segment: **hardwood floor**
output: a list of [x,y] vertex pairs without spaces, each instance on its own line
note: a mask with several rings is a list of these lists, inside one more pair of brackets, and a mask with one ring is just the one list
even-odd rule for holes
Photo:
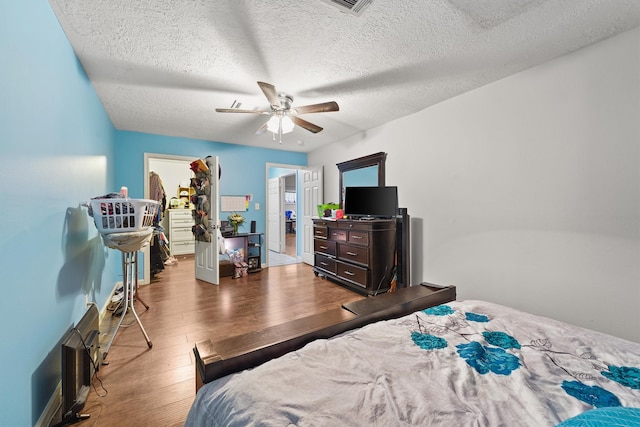
[[286,233],[285,236],[285,253],[290,256],[295,257],[296,257],[296,234],[294,233]]
[[[147,311],[139,301],[135,303],[136,310],[153,345],[152,350],[148,348],[142,332],[131,315],[127,314],[106,357],[107,365],[101,366],[98,375],[104,387],[94,378],[93,384],[97,390],[91,390],[83,412],[92,416],[76,426],[182,426],[195,396],[195,373],[193,347],[196,342],[206,339],[214,341],[281,323],[338,307],[343,303],[359,300],[363,297],[331,282],[315,277],[310,266],[302,263],[268,268],[240,279],[222,278],[219,286],[194,280],[193,257],[179,257],[178,263],[167,266],[150,285],[140,287],[138,297],[151,307]],[[117,321],[118,318],[109,315],[105,322]]]

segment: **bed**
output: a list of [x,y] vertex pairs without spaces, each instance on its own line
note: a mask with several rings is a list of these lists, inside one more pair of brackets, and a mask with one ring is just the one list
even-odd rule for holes
[[[184,426],[517,426],[594,425],[640,425],[640,344],[488,302],[468,300],[448,302],[394,319],[379,321],[328,339],[316,340],[299,349],[255,367],[211,381],[200,388]],[[584,418],[606,417],[603,424],[586,424]],[[614,420],[623,420],[626,424],[615,424]]]

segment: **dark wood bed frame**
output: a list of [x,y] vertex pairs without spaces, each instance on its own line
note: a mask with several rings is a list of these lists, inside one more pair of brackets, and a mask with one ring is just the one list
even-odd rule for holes
[[306,317],[226,339],[213,343],[209,340],[198,342],[193,349],[196,361],[196,390],[206,383],[227,375],[257,366],[269,360],[301,348],[312,340],[329,338],[338,334],[378,321],[397,318],[429,307],[456,300],[456,286],[443,286],[422,282],[420,285],[399,289],[392,293],[387,293],[350,303],[323,313]]

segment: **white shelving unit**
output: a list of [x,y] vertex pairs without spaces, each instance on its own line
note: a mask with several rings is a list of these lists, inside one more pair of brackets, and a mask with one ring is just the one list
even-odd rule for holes
[[165,218],[165,229],[169,243],[169,249],[172,256],[188,254],[193,254],[195,251],[195,240],[193,235],[192,228],[195,223],[192,215],[192,211],[188,209],[169,209]]

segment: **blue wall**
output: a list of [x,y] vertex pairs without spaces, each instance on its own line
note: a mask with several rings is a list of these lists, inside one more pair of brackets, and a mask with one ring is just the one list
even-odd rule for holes
[[60,380],[60,339],[86,310],[85,295],[103,305],[115,284],[115,257],[106,252],[91,220],[79,203],[113,188],[114,176],[113,153],[116,132],[46,0],[0,1],[0,52],[3,65],[0,69],[0,142],[2,219],[0,223],[0,270],[2,274],[3,308],[0,312],[2,348],[0,359],[3,374],[0,383],[0,426],[31,426],[37,421]]
[[[306,165],[306,154],[128,132],[115,130],[73,51],[48,3],[44,0],[0,1],[0,52],[3,62],[0,72],[0,140],[2,219],[0,223],[0,263],[4,304],[0,316],[3,326],[0,359],[3,375],[0,385],[0,426],[31,426],[38,421],[60,381],[60,341],[86,310],[85,295],[103,309],[120,275],[120,257],[110,249],[105,249],[92,221],[80,203],[128,185],[131,198],[143,195],[143,152],[200,157],[218,154],[223,170],[220,186],[222,194],[254,194],[246,219],[258,221],[258,231],[264,231],[265,181],[265,162]],[[261,210],[257,213],[253,207],[260,202]]]
[[[115,151],[116,179],[116,188],[127,185],[130,197],[138,198],[144,195],[144,153],[164,154],[186,156],[191,156],[195,159],[218,155],[222,172],[219,187],[220,195],[253,195],[247,212],[242,212],[247,222],[240,231],[248,232],[250,221],[255,220],[258,232],[265,232],[266,184],[266,163],[275,163],[305,166],[307,161],[307,154],[264,148],[259,148],[207,141],[122,131],[118,131]],[[222,212],[220,217],[223,221],[229,213]],[[265,145],[269,145],[270,139],[265,137]],[[260,210],[254,209],[257,202],[260,206]]]

